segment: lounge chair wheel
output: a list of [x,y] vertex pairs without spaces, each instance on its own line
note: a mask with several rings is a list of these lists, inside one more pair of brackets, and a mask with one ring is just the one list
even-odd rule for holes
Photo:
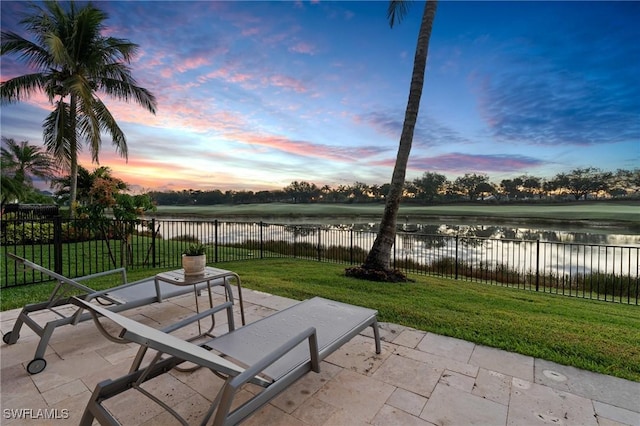
[[[9,332],[5,334],[2,339],[4,343],[9,344],[13,344],[11,343],[10,343],[11,337],[13,332]],[[19,334],[18,337],[19,339]],[[17,342],[17,339],[16,340]]]
[[34,358],[27,366],[27,371],[31,374],[37,374],[41,372],[45,369],[46,365],[47,364],[45,359],[41,358]]

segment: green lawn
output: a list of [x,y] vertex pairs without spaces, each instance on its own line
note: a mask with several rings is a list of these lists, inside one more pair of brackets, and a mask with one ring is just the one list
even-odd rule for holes
[[[244,287],[302,300],[316,295],[377,309],[380,321],[391,322],[441,334],[614,376],[640,381],[640,307],[557,296],[482,284],[434,277],[414,276],[415,282],[401,284],[375,283],[348,278],[343,275],[344,265],[289,259],[267,259],[219,263],[215,266],[236,271],[242,278]],[[19,306],[30,300],[41,300],[47,296],[47,285],[35,285],[18,288],[1,289],[2,309]],[[130,280],[151,276],[160,270],[146,270],[129,273]],[[100,283],[90,283],[95,287],[112,285],[104,280]]]

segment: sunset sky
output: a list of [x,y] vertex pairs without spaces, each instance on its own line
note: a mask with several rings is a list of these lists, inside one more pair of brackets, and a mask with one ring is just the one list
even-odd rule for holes
[[[297,180],[332,186],[355,183],[382,184],[390,180],[404,115],[420,18],[424,3],[414,2],[406,19],[391,30],[386,19],[387,1],[256,1],[102,1],[93,3],[108,13],[106,34],[129,39],[141,47],[132,67],[135,79],[158,98],[158,113],[154,116],[135,104],[123,104],[102,96],[127,136],[129,161],[118,157],[108,137],[104,137],[99,164],[110,167],[118,177],[140,189],[172,190],[191,189],[249,190],[280,189]],[[493,182],[525,174],[547,177],[579,167],[592,166],[611,171],[640,167],[640,2],[527,2],[441,1],[436,15],[419,118],[407,176],[409,181],[430,170],[454,178],[467,173],[487,173]],[[27,102],[1,106],[1,136],[41,144],[42,122],[51,109],[44,96],[35,96]],[[25,35],[18,23],[29,3],[1,1],[1,28]],[[1,81],[30,72],[16,57],[4,56],[1,63]],[[95,168],[85,148],[80,162],[89,169]]]

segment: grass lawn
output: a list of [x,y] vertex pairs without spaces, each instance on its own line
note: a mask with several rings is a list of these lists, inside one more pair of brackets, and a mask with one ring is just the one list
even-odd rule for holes
[[[344,265],[292,259],[266,259],[220,263],[215,266],[236,271],[242,278],[244,287],[301,300],[316,295],[379,310],[379,321],[400,324],[477,343],[640,382],[640,307],[565,297],[442,278],[414,276],[415,282],[399,284],[375,283],[348,278],[343,275]],[[17,288],[1,289],[2,310],[22,305],[28,301],[45,300],[51,285],[33,285]],[[161,270],[132,271],[129,275],[130,280],[151,276]],[[95,288],[113,285],[104,280],[89,284]]]

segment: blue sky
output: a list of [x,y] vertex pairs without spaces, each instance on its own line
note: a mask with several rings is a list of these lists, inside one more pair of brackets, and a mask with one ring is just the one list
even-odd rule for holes
[[[331,186],[361,182],[380,185],[390,180],[406,105],[416,40],[424,2],[414,2],[405,21],[391,29],[386,21],[387,1],[332,2],[103,1],[94,3],[109,14],[106,33],[138,43],[141,50],[132,65],[134,78],[158,97],[158,113],[154,116],[134,104],[128,105],[103,97],[128,137],[129,161],[119,158],[105,136],[99,164],[113,168],[115,175],[138,188],[168,190],[193,189],[250,190],[279,189],[296,180]],[[428,171],[444,174],[450,179],[468,173],[485,173],[494,181],[526,174],[547,177],[579,167],[595,166],[606,170],[638,168],[640,159],[640,2],[530,2],[440,1],[434,25],[422,101],[407,177],[409,181]],[[27,102],[1,107],[2,136],[41,144],[43,120],[50,110],[45,98],[37,95]],[[17,23],[28,3],[1,1],[1,30],[21,31]],[[2,81],[29,71],[15,57],[4,56],[1,65]],[[86,150],[80,162],[90,169],[94,167]]]

